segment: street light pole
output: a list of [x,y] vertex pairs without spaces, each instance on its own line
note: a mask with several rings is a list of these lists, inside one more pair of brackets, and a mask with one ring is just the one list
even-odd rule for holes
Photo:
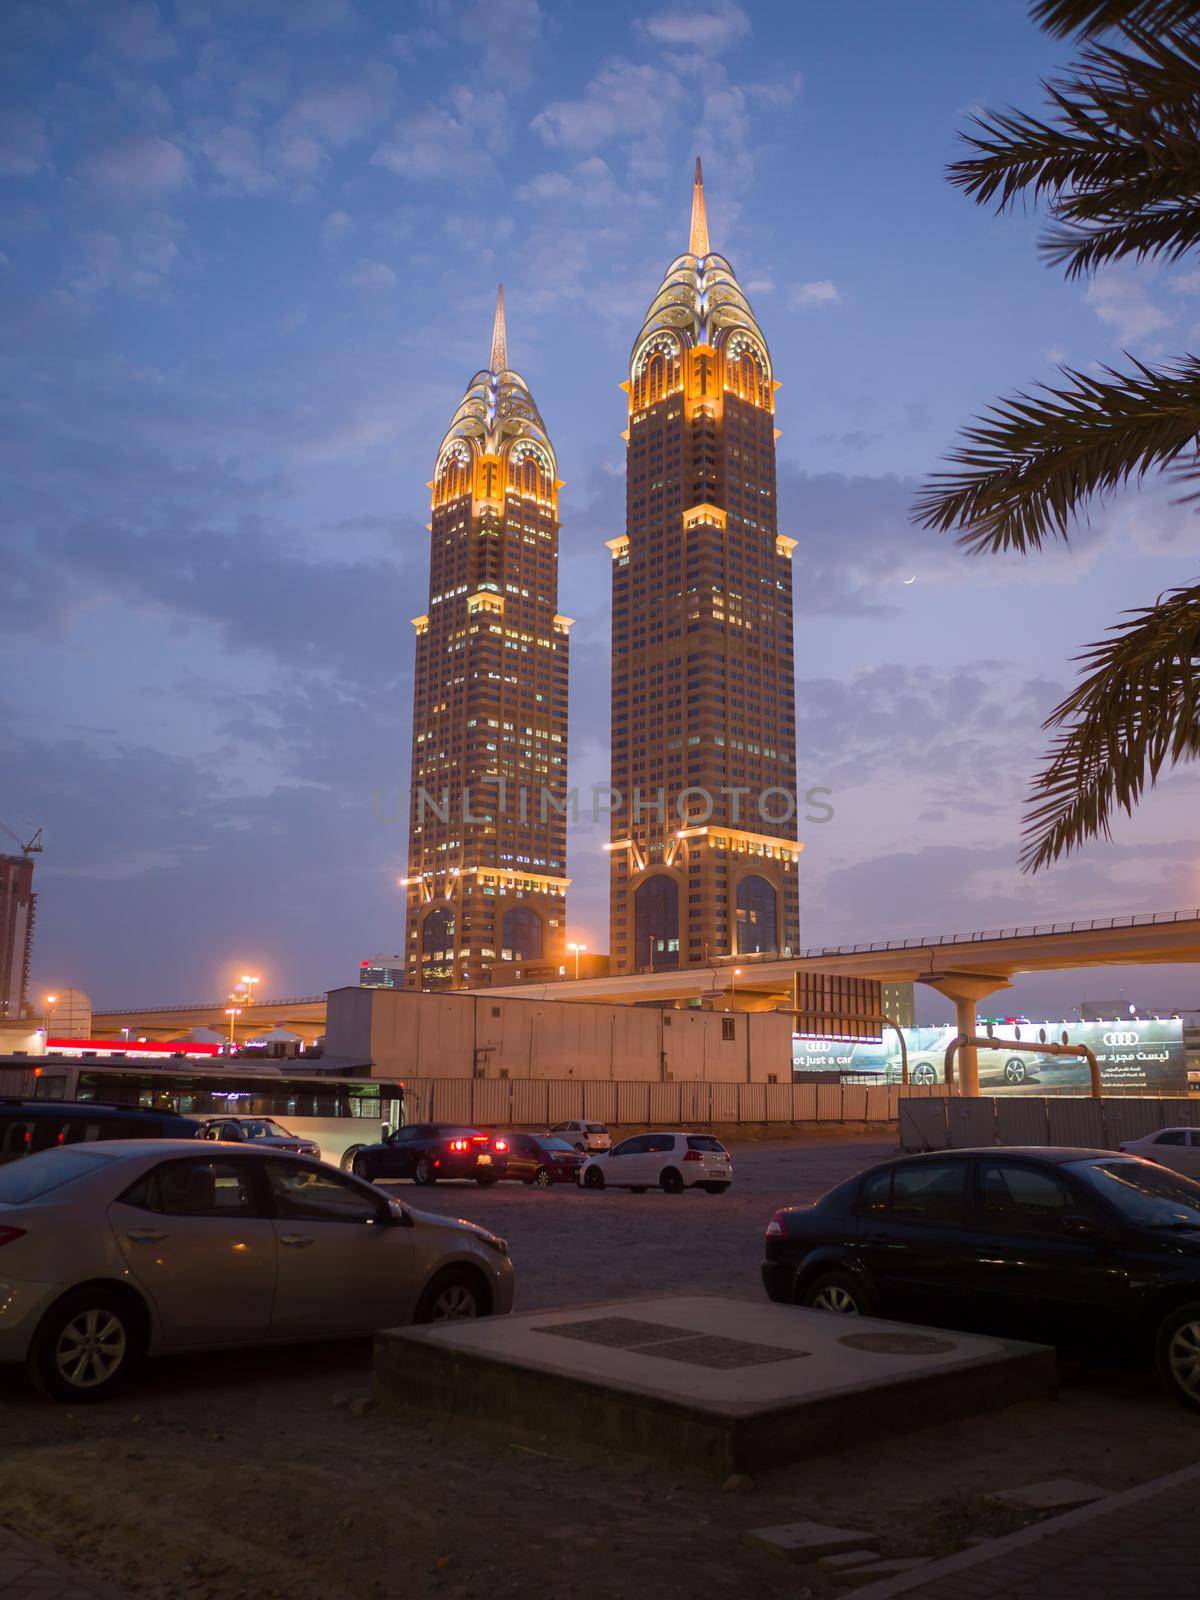
[[588,949],[587,945],[583,943],[573,942],[569,942],[566,947],[570,951],[574,952],[575,962],[575,980],[578,981],[580,974],[580,955]]
[[229,1029],[229,1040],[230,1052],[231,1054],[235,1044],[235,1020],[237,1016],[241,1014],[241,1007],[228,1007],[225,1012],[230,1018]]
[[730,1010],[736,1010],[736,978],[742,975],[742,969],[735,967],[732,972],[730,991],[731,998],[730,1005]]

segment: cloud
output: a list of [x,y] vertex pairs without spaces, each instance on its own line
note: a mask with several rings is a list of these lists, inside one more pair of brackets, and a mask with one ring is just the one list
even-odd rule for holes
[[1168,285],[1174,292],[1182,294],[1195,294],[1200,293],[1200,271],[1191,271],[1185,273],[1177,274],[1168,280]]
[[51,146],[43,119],[35,113],[13,107],[0,110],[0,174],[13,177],[28,177],[37,172],[49,159]]
[[788,303],[792,309],[805,309],[816,307],[841,305],[841,294],[831,280],[820,280],[794,285],[789,294]]
[[104,34],[107,44],[126,59],[140,66],[152,66],[175,55],[177,50],[176,42],[169,32],[164,29],[157,8],[151,4],[133,4],[119,8],[104,20]]
[[1148,297],[1141,283],[1121,269],[1110,269],[1097,274],[1085,291],[1085,300],[1101,320],[1113,328],[1120,343],[1133,344],[1170,325],[1173,319],[1155,305]]
[[600,156],[592,156],[574,165],[569,172],[541,172],[517,189],[517,197],[523,201],[578,205],[590,208],[606,208],[618,203],[623,198],[611,168]]
[[706,53],[719,53],[750,32],[750,20],[745,11],[731,0],[711,0],[708,5],[667,6],[636,24],[661,45],[673,48],[686,48]]
[[381,262],[365,258],[361,258],[354,268],[345,274],[342,281],[351,286],[373,290],[392,290],[397,282],[397,276],[393,269]]
[[459,96],[455,111],[431,105],[420,108],[400,119],[372,157],[373,163],[384,167],[402,177],[417,180],[452,178],[464,187],[485,170],[490,171],[493,164],[478,125],[479,120],[469,91]]
[[66,273],[66,284],[72,293],[86,297],[98,296],[111,291],[146,299],[162,299],[169,291],[172,280],[181,262],[179,242],[181,225],[166,215],[153,213],[120,234],[104,230],[93,230],[80,236]]
[[676,75],[652,65],[617,59],[605,63],[578,99],[553,101],[533,118],[531,128],[548,146],[592,150],[618,136],[631,141],[652,135],[672,125],[685,97],[683,87]]
[[82,171],[91,182],[114,193],[122,193],[132,197],[161,197],[188,181],[188,162],[177,144],[154,135],[132,135],[109,145],[85,160]]

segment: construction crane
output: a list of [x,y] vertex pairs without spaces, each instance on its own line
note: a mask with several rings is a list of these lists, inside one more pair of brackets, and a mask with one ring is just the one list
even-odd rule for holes
[[43,852],[43,828],[39,826],[27,841],[0,819],[0,828],[12,838],[19,845],[22,855],[26,857]]

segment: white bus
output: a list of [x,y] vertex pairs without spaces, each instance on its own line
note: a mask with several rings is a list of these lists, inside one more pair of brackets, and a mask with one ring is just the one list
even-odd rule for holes
[[316,1062],[299,1071],[259,1062],[244,1068],[233,1062],[182,1062],[159,1065],[110,1064],[99,1061],[70,1061],[42,1056],[21,1069],[25,1082],[16,1084],[9,1062],[3,1092],[29,1098],[137,1106],[199,1117],[232,1113],[266,1115],[277,1118],[289,1131],[317,1142],[324,1160],[349,1170],[357,1149],[378,1142],[384,1130],[394,1130],[404,1122],[404,1088],[402,1082],[316,1070]]

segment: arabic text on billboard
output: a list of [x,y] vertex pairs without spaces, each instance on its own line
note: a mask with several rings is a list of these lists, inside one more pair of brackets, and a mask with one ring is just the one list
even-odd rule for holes
[[[1111,1022],[1020,1024],[994,1026],[995,1048],[978,1051],[980,1088],[990,1093],[1078,1094],[1088,1092],[1089,1071],[1086,1059],[1014,1051],[1005,1044],[1038,1042],[1043,1028],[1047,1041],[1060,1042],[1065,1029],[1070,1043],[1088,1045],[1097,1057],[1105,1092],[1144,1088],[1169,1093],[1187,1093],[1189,1088],[1181,1020],[1122,1020]],[[894,1031],[880,1043],[793,1038],[794,1075],[802,1078],[813,1071],[861,1080],[901,1082],[901,1053]],[[911,1083],[943,1084],[946,1048],[958,1032],[954,1025],[904,1029]]]

